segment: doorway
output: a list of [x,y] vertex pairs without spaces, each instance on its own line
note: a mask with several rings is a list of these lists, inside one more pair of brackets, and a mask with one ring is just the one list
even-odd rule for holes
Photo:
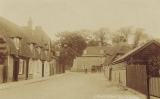
[[26,81],[28,79],[28,75],[29,67],[29,60],[27,60],[26,63]]
[[42,62],[42,77],[44,77],[44,62]]
[[113,69],[109,68],[109,80],[112,80],[111,76],[112,78],[112,70]]
[[13,81],[18,81],[18,77],[19,65],[19,60],[17,59],[14,60],[13,73]]

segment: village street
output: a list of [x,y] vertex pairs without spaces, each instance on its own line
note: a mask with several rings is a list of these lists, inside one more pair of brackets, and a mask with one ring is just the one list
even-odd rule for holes
[[[103,73],[89,73],[85,74],[85,73],[68,72],[64,74],[58,74],[62,76],[56,77],[52,77],[49,79],[36,82],[32,82],[18,85],[15,87],[14,87],[3,89],[0,90],[0,95],[1,99],[142,99],[135,94],[128,91],[123,90],[122,88],[112,84],[108,81],[106,79],[103,75]],[[15,82],[15,84],[18,83],[20,82]]]

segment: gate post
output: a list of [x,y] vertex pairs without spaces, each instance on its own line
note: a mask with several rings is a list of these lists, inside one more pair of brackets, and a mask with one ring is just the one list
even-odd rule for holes
[[147,99],[150,99],[150,91],[149,86],[150,88],[149,79],[149,65],[146,65],[146,70],[147,82]]

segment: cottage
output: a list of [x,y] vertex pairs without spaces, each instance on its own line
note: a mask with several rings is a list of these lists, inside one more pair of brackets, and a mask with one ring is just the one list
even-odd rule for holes
[[[42,36],[33,35],[38,33],[36,32],[31,29],[32,25],[31,22],[32,24],[31,17],[29,21],[28,20],[28,25],[26,28],[22,27],[20,27],[12,22],[2,17],[0,17],[0,39],[1,39],[5,41],[6,50],[7,52],[5,61],[2,65],[1,63],[0,72],[1,72],[0,77],[1,83],[3,82],[7,82],[16,81],[41,77],[46,77],[51,75],[53,71],[52,69],[56,67],[57,66],[53,66],[54,62],[54,58],[50,48],[51,41],[49,37],[47,37],[47,36],[42,29],[40,31],[37,32],[40,33],[41,34],[37,34]],[[0,50],[0,54],[2,51],[3,50]],[[1,46],[4,44],[0,44]],[[1,60],[3,59],[1,56]],[[39,39],[40,37],[40,41]]]
[[54,61],[55,63],[55,57],[53,57],[53,55],[51,51],[51,40],[47,34],[45,33],[41,27],[42,26],[35,26],[35,30],[33,30],[33,24],[31,16],[28,22],[28,26],[23,26],[22,28],[25,32],[26,30],[26,36],[27,36],[32,40],[34,40],[33,43],[30,43],[29,46],[34,56],[34,58],[30,58],[29,62],[33,70],[33,78],[47,77],[48,76],[53,75],[56,67]]
[[[12,81],[25,80],[27,76],[26,71],[26,67],[28,67],[28,61],[30,57],[34,57],[33,56],[27,44],[27,38],[23,35],[22,31],[23,32],[20,28],[20,27],[13,23],[1,17],[0,18],[0,29],[1,37],[6,40],[7,52],[8,52],[6,62],[6,63],[2,65],[7,66],[7,78],[4,82],[8,81],[8,82]],[[32,78],[31,76],[30,78]]]

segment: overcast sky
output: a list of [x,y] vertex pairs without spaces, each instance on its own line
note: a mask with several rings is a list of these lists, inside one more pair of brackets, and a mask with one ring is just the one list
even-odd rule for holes
[[160,0],[0,0],[0,15],[15,23],[20,26],[28,25],[27,24],[30,15],[32,18],[34,27],[35,26],[41,26],[52,39],[54,39],[54,35],[55,33],[67,30],[68,31],[73,31],[82,29],[97,30],[102,27],[108,27],[111,31],[115,31],[121,27],[129,26],[133,26],[133,28],[144,28],[148,34],[155,36],[160,38]]

